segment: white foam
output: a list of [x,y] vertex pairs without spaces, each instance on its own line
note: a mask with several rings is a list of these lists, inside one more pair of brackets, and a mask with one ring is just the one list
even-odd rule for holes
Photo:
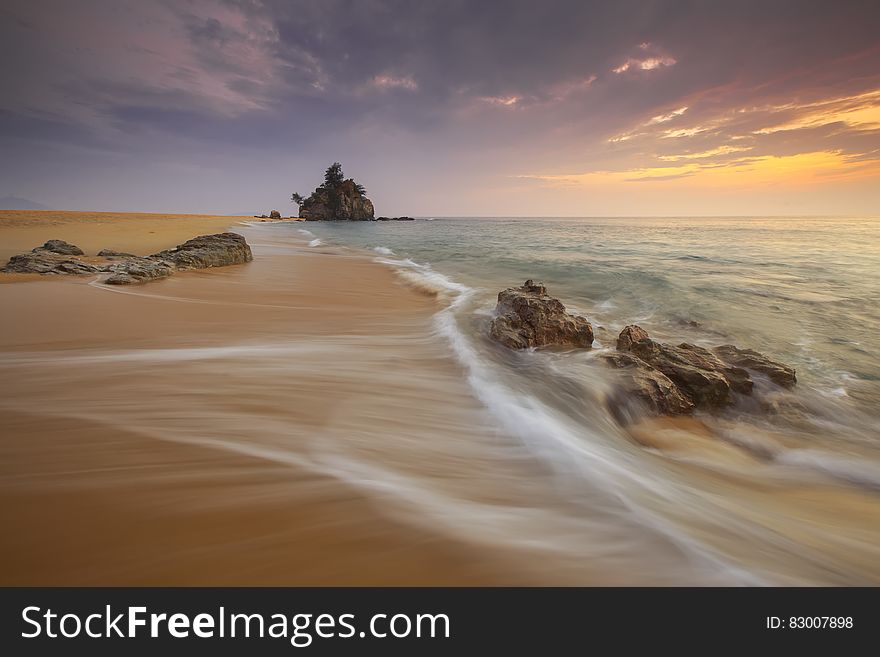
[[310,247],[315,247],[320,246],[323,244],[321,240],[317,238],[316,238],[312,240],[308,243],[309,248]]
[[778,464],[804,468],[822,473],[841,480],[867,488],[880,490],[880,470],[875,466],[864,461],[836,456],[820,450],[806,449],[793,449],[779,452],[774,459]]
[[382,246],[378,246],[373,249],[376,253],[382,254],[380,255],[391,256],[395,253],[389,248]]
[[309,237],[315,237],[314,233],[306,229],[299,228],[298,231],[299,233]]

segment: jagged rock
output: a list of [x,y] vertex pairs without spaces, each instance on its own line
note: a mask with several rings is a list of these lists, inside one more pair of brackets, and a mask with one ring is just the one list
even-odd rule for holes
[[649,338],[648,333],[643,329],[637,325],[627,325],[620,333],[617,340],[617,349],[620,351],[628,351],[634,342],[637,342]]
[[773,360],[756,351],[748,349],[740,349],[733,345],[723,345],[713,348],[714,353],[730,365],[755,371],[764,374],[775,383],[783,387],[793,387],[797,382],[795,369],[791,367]]
[[135,256],[126,260],[107,266],[106,270],[114,273],[103,282],[112,285],[119,285],[136,284],[168,277],[174,272],[175,268],[173,263],[153,257],[139,257]]
[[744,369],[729,367],[709,351],[701,347],[684,343],[676,347],[647,338],[631,344],[629,351],[656,369],[660,371],[677,384],[698,407],[723,407],[731,402],[730,394],[732,389],[744,393],[751,393],[752,383]]
[[78,247],[62,240],[49,240],[41,247],[36,247],[33,251],[43,250],[62,255],[80,256],[85,253]]
[[272,210],[271,212],[270,210],[269,218],[272,219],[281,219],[281,215],[279,211],[277,210]]
[[[169,276],[176,270],[215,267],[248,262],[253,259],[250,247],[242,236],[231,232],[197,237],[173,248],[147,257],[141,257],[106,249],[99,252],[100,257],[109,258],[112,262],[95,265],[73,256],[59,254],[40,246],[27,253],[13,256],[0,271],[11,273],[78,274],[110,273],[112,275],[104,282],[117,285],[139,283]],[[52,240],[46,244],[58,248],[67,248],[53,243],[60,241]]]
[[509,288],[499,293],[495,319],[491,322],[490,333],[491,337],[508,347],[514,349],[533,347],[553,346],[590,348],[594,338],[591,324],[585,318],[567,313],[563,304],[557,299],[547,295],[546,289],[542,284],[527,280],[521,288]]
[[[608,399],[610,409],[617,419],[625,423],[634,415],[638,415],[640,410],[646,410],[655,415],[682,415],[691,413],[694,409],[694,403],[685,396],[676,384],[665,375],[632,354],[617,352],[610,352],[600,356],[605,363],[620,370],[619,386]],[[630,411],[635,403],[640,406],[634,413]]]
[[250,262],[253,258],[251,250],[244,237],[234,233],[228,233],[200,236],[192,239],[172,249],[160,252],[149,257],[155,259],[169,261],[178,269],[193,269],[223,266]]
[[99,273],[100,269],[92,264],[82,261],[75,257],[60,254],[41,248],[36,248],[32,252],[13,256],[0,271],[8,273],[68,274],[78,275]]
[[300,206],[300,217],[308,221],[325,220],[372,220],[374,216],[374,208],[372,202],[358,190],[357,184],[352,179],[348,179],[333,188],[320,187]]
[[127,258],[132,258],[139,257],[129,253],[124,252],[120,252],[110,249],[101,249],[97,254],[97,256],[106,258],[110,259]]
[[[643,400],[654,392],[669,397],[668,410],[659,404],[647,404],[657,413],[677,413],[669,409],[680,406],[676,390],[696,408],[720,408],[732,402],[732,392],[751,395],[755,385],[747,369],[761,372],[780,385],[790,387],[796,382],[794,369],[770,359],[758,352],[740,349],[732,345],[723,345],[712,350],[686,343],[674,346],[652,340],[641,327],[631,325],[624,328],[618,339],[618,354],[607,360],[616,367],[636,367],[640,370],[648,368],[667,377],[675,386],[675,390],[656,385],[650,390],[646,390],[642,382],[630,385],[629,391]],[[637,362],[619,360],[619,354],[634,357]]]

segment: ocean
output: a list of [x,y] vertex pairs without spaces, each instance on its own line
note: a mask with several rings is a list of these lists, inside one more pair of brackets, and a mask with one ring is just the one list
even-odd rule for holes
[[[265,226],[262,230],[306,240],[311,248],[350,248],[394,269],[405,283],[439,295],[444,307],[435,315],[434,338],[445,342],[500,435],[550,469],[552,485],[574,506],[594,498],[584,489],[601,489],[625,507],[638,523],[657,528],[712,569],[731,575],[724,583],[877,583],[877,496],[880,491],[880,220],[864,218],[773,217],[639,218],[424,218],[411,222],[316,222]],[[620,328],[634,322],[658,340],[711,346],[727,344],[758,350],[797,369],[798,385],[789,392],[761,382],[759,400],[745,399],[719,414],[698,413],[694,421],[647,420],[634,428],[620,426],[606,404],[615,376],[596,357],[613,347]],[[572,311],[589,318],[597,332],[593,350],[507,351],[486,336],[498,292],[530,278],[541,282]],[[607,544],[594,555],[612,556],[614,549]],[[593,553],[585,542],[583,555]]]

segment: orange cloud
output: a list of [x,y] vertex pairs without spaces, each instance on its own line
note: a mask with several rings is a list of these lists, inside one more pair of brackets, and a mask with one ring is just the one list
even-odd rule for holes
[[839,152],[819,151],[786,156],[764,156],[739,158],[723,164],[692,162],[671,166],[643,167],[617,171],[599,171],[566,175],[526,175],[518,177],[532,179],[553,186],[571,187],[627,184],[634,182],[653,184],[710,187],[740,187],[745,188],[770,184],[794,185],[817,184],[844,179],[851,180],[880,176],[880,159],[858,159],[846,156]]

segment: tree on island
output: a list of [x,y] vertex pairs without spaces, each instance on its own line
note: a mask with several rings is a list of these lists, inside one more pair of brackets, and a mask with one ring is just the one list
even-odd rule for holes
[[325,172],[324,181],[324,187],[329,190],[335,189],[344,182],[344,177],[342,169],[342,165],[338,162],[335,162],[329,166]]
[[291,196],[291,201],[300,207],[300,217],[309,220],[374,220],[374,211],[372,203],[366,196],[366,190],[363,185],[344,177],[342,166],[339,162],[334,162],[325,171],[323,183],[307,198],[295,192]]

